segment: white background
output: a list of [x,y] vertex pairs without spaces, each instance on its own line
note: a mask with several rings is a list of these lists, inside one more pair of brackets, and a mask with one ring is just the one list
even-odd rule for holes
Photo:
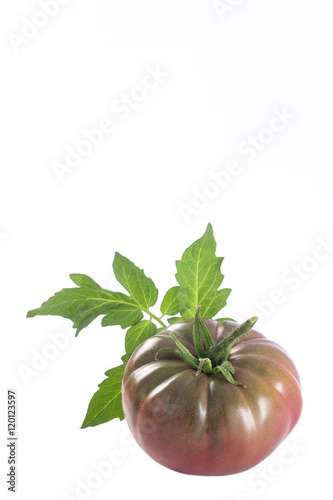
[[[113,472],[96,487],[86,491],[85,498],[131,498],[144,493],[146,499],[213,496],[218,500],[239,500],[320,497],[331,490],[331,381],[332,329],[331,325],[333,257],[332,243],[318,243],[332,241],[332,167],[333,9],[330,1],[226,0],[218,13],[213,0],[64,1],[52,18],[41,14],[40,1],[1,2],[1,178],[0,191],[1,333],[1,488],[6,492],[7,453],[6,444],[6,389],[15,388],[18,394],[18,499],[45,500],[84,498],[83,491],[76,488],[94,477],[95,465],[116,456]],[[88,273],[105,288],[116,289],[111,266],[115,250],[121,252],[145,270],[163,293],[175,283],[175,263],[187,246],[202,235],[208,222],[212,223],[225,276],[224,285],[233,290],[223,314],[241,319],[262,311],[261,332],[287,348],[301,375],[304,399],[302,418],[286,442],[293,451],[286,452],[285,443],[255,469],[230,477],[199,477],[182,475],[162,467],[133,445],[125,421],[116,420],[94,428],[80,429],[89,401],[108,369],[118,364],[124,351],[124,331],[117,327],[101,328],[99,318],[75,340],[70,321],[56,317],[24,318],[28,310],[37,307],[59,289],[70,286],[69,273]],[[115,129],[74,168],[59,177],[54,170],[54,162],[64,163],[68,147],[75,148],[105,117],[114,121]],[[125,94],[143,97],[138,88],[148,71],[159,67],[165,76],[125,118],[110,107]],[[238,161],[238,169],[224,186],[210,185],[212,173],[226,171],[229,161]],[[279,133],[266,131],[277,111],[293,115]],[[252,155],[244,153],[244,143],[259,136],[259,145]],[[65,345],[57,349],[51,337],[57,333]],[[279,304],[271,302],[271,294],[279,297]],[[31,19],[44,27],[31,28]],[[197,212],[184,217],[190,206]]]

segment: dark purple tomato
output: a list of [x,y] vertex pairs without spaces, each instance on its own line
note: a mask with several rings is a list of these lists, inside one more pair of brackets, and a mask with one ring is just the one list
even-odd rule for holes
[[[300,417],[302,406],[302,401],[299,376],[294,364],[284,349],[253,329],[246,336],[240,337],[232,347],[228,360],[234,368],[234,379],[247,387],[230,384],[221,372],[208,375],[202,371],[198,373],[184,361],[166,350],[156,355],[161,348],[174,348],[175,345],[168,332],[172,331],[189,351],[196,356],[193,340],[193,320],[185,320],[174,324],[162,332],[144,341],[131,356],[125,371],[122,387],[122,404],[126,420],[135,439],[147,454],[162,465],[179,472],[198,475],[226,475],[242,472],[256,465],[264,459],[288,436]],[[203,319],[214,342],[219,343],[239,324]]]

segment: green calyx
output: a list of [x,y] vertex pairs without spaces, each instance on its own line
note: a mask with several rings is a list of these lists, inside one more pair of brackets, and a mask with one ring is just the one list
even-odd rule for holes
[[220,342],[215,344],[208,329],[201,316],[200,310],[201,306],[196,309],[193,330],[193,337],[194,345],[197,356],[192,355],[188,349],[178,340],[174,334],[170,332],[170,336],[175,343],[178,349],[164,348],[159,351],[166,350],[175,354],[182,359],[192,368],[196,370],[197,376],[202,372],[208,375],[221,373],[231,384],[246,387],[239,382],[235,381],[233,377],[234,373],[234,369],[232,365],[228,360],[231,349],[238,338],[246,334],[252,329],[258,318],[253,317],[246,321],[236,328],[225,338]]

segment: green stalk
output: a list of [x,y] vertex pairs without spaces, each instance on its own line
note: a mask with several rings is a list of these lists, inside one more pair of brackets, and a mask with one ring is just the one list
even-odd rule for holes
[[200,325],[200,312],[201,306],[199,306],[196,310],[194,321],[193,332],[193,339],[194,345],[198,358],[206,358],[207,354],[204,348],[202,340]]
[[180,357],[192,367],[192,368],[197,369],[199,365],[199,361],[196,357],[192,355],[188,349],[180,342],[174,334],[170,332],[169,334],[172,339],[175,343],[179,349],[179,351],[175,351],[178,355]]
[[150,313],[149,309],[145,310],[147,309],[141,309],[145,312],[150,316],[150,319],[152,319],[152,318],[156,320],[162,327],[167,328],[167,325],[162,322],[160,318],[155,315],[151,312]]
[[237,386],[241,386],[245,388],[247,387],[243,384],[237,381],[235,381],[230,371],[225,365],[225,363],[221,364],[223,365],[216,366],[213,370],[213,374],[221,372],[223,375],[228,381],[230,383],[233,385]]
[[212,374],[212,364],[210,359],[208,358],[207,357],[204,361],[202,369],[203,372],[208,375]]
[[199,360],[199,364],[198,369],[196,373],[196,375],[199,375],[201,371],[208,375],[212,374],[213,372],[211,360],[208,358],[200,358]]
[[214,342],[208,329],[203,320],[201,316],[199,318],[199,322],[203,338],[204,341],[206,346],[206,347],[207,352],[210,348],[210,347],[214,345]]
[[208,329],[203,320],[200,313],[201,305],[196,310],[193,329],[193,342],[197,357],[193,356],[191,353],[172,332],[168,332],[178,349],[173,349],[168,347],[160,349],[156,354],[155,360],[161,351],[167,351],[176,355],[184,361],[192,368],[196,370],[196,376],[202,372],[209,376],[213,376],[219,374],[223,375],[229,383],[246,388],[246,386],[233,378],[235,371],[232,365],[228,360],[231,350],[237,339],[251,330],[258,318],[253,317],[246,321],[236,328],[226,337],[219,343],[215,344]]
[[247,334],[252,328],[259,318],[253,317],[243,323],[233,331],[224,339],[220,343],[213,345],[209,351],[209,356],[212,361],[213,365],[216,366],[221,364],[228,359],[231,350],[236,340],[243,335]]
[[187,355],[182,351],[168,347],[166,347],[158,350],[155,356],[155,360],[158,360],[159,358],[158,356],[160,352],[168,352],[173,354],[177,356],[184,361],[192,368],[196,370],[198,369],[199,365],[199,361],[196,362],[192,359],[187,357]]

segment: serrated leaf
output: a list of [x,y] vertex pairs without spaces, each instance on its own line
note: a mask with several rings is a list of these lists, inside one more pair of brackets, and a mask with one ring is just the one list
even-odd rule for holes
[[207,317],[211,318],[217,314],[226,304],[227,298],[231,291],[230,289],[226,289],[218,290],[222,282],[224,277],[221,271],[221,265],[224,258],[215,256],[216,245],[211,224],[208,224],[207,228],[203,236],[186,249],[180,261],[176,261],[177,272],[176,277],[180,287],[178,295],[181,316],[186,319],[193,318],[197,307],[201,305],[201,311],[202,317]]
[[[121,359],[125,365],[126,365],[131,356],[130,354],[124,354],[121,358]],[[108,374],[108,372],[105,373]]]
[[153,281],[145,275],[143,270],[139,268],[131,261],[117,252],[116,251],[113,263],[114,274],[116,278],[127,291],[142,310],[147,311],[147,309],[156,303],[158,295],[158,291]]
[[101,289],[100,285],[87,275],[83,274],[72,273],[70,276],[71,280],[78,286],[81,287],[90,287],[98,289]]
[[130,326],[134,325],[140,321],[143,317],[142,311],[133,304],[120,303],[115,305],[112,309],[102,320],[101,324],[104,326],[120,325],[124,329]]
[[82,428],[99,425],[107,422],[115,418],[124,419],[121,398],[121,389],[124,372],[129,356],[122,356],[123,364],[109,370],[104,374],[108,377],[99,385],[99,389],[93,396],[88,407],[86,416],[82,424]]
[[144,320],[129,328],[126,334],[125,341],[125,349],[128,354],[132,354],[137,347],[146,339],[156,334],[157,329],[156,325],[149,320]]
[[237,321],[231,318],[219,318],[217,319],[213,319],[217,322],[230,321],[235,322]]
[[180,312],[180,307],[178,298],[179,286],[174,286],[167,291],[162,301],[160,309],[163,316],[164,315],[169,315],[173,316],[178,313]]
[[220,310],[226,306],[227,302],[227,300],[232,290],[228,288],[224,288],[226,289],[217,290],[214,298],[212,298],[210,304],[207,303],[206,309],[204,309],[204,316],[210,318],[217,314]]
[[80,286],[77,288],[70,288],[64,289],[57,293],[41,305],[41,307],[28,312],[27,317],[33,317],[39,315],[52,315],[61,316],[69,319],[73,321],[73,328],[76,328],[76,336],[84,328],[100,315],[106,315],[107,319],[103,319],[102,326],[118,324],[123,328],[133,325],[143,317],[142,312],[136,302],[130,297],[120,292],[114,292],[102,289],[99,285],[86,275],[74,274],[70,276],[74,283]]

